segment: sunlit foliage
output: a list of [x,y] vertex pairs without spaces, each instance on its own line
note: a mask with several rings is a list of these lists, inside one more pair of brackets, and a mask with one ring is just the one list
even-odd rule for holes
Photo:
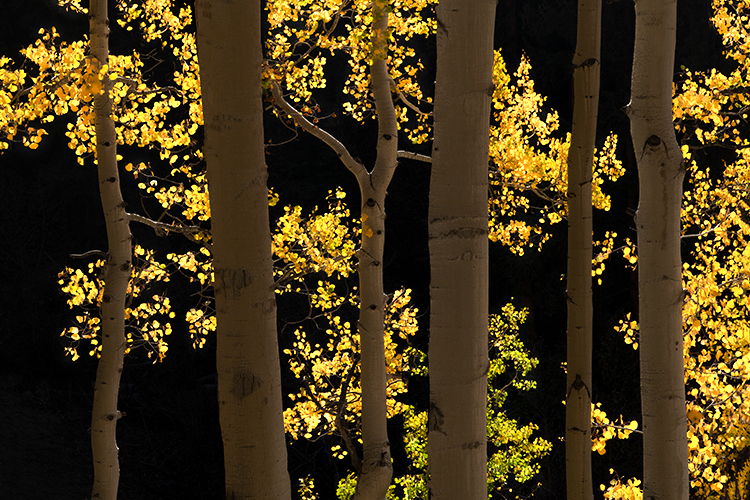
[[[161,293],[148,297],[145,292],[158,282],[167,283],[170,279],[165,266],[154,259],[154,253],[136,244],[134,252],[135,256],[128,288],[128,302],[125,310],[127,353],[137,347],[145,347],[148,357],[156,361],[162,361],[168,349],[166,338],[172,333],[171,319],[176,315],[171,310],[170,298]],[[79,311],[75,318],[75,325],[67,328],[60,334],[70,339],[70,344],[64,348],[74,361],[80,357],[79,348],[83,348],[91,356],[101,354],[99,308],[101,304],[104,284],[101,278],[105,261],[98,258],[95,262],[89,263],[86,272],[79,269],[67,268],[59,274],[59,283],[62,292],[68,296],[67,302],[70,308]],[[88,342],[82,345],[83,340]]]
[[[545,113],[543,106],[545,98],[536,92],[530,75],[531,63],[524,56],[511,79],[500,51],[496,51],[493,72],[494,90],[492,98],[494,111],[490,134],[490,239],[505,244],[514,253],[522,255],[526,248],[540,248],[550,237],[549,226],[566,219],[567,173],[567,156],[570,143],[569,135],[554,134],[559,130],[558,114],[553,111]],[[624,174],[622,164],[615,156],[617,137],[610,134],[595,159],[592,190],[593,204],[597,209],[610,210],[611,199],[600,190],[605,178],[614,181]]]
[[[748,466],[750,397],[747,382],[750,378],[750,303],[747,298],[750,291],[750,198],[747,187],[750,181],[750,146],[747,126],[748,100],[748,19],[750,4],[745,1],[714,0],[712,23],[722,37],[726,57],[736,63],[727,75],[717,70],[695,71],[684,68],[674,88],[673,108],[675,123],[686,163],[689,186],[683,197],[682,214],[683,242],[689,254],[683,265],[683,287],[685,291],[683,318],[690,482],[695,498],[738,498],[738,492],[746,491]],[[636,482],[625,484],[615,478],[607,491],[610,498],[637,498],[632,492],[638,489]],[[628,344],[638,348],[638,324],[628,316],[618,327]],[[723,161],[710,162],[703,151],[712,148]]]
[[418,78],[423,65],[412,43],[407,43],[415,37],[423,38],[435,33],[436,23],[430,12],[437,0],[396,0],[389,3],[388,47],[374,47],[372,40],[372,15],[371,2],[360,0],[326,0],[315,2],[308,1],[272,0],[266,3],[270,28],[266,41],[267,60],[266,77],[281,81],[283,89],[291,93],[291,99],[305,115],[316,116],[319,110],[313,95],[314,89],[325,88],[328,82],[324,68],[331,58],[346,53],[349,71],[343,85],[344,100],[343,111],[359,121],[374,116],[374,103],[371,95],[369,65],[375,52],[386,53],[393,92],[398,96],[397,113],[400,125],[413,143],[425,142],[429,136],[428,117],[430,109],[422,110],[421,105],[431,107],[431,98],[423,95]]
[[[552,444],[540,437],[532,436],[538,428],[533,422],[522,426],[517,420],[509,418],[502,408],[511,390],[526,391],[536,388],[536,383],[529,375],[539,361],[529,355],[519,337],[519,327],[526,321],[527,311],[517,309],[511,304],[506,304],[500,314],[489,316],[489,334],[490,366],[488,377],[487,435],[489,452],[488,463],[488,499],[524,498],[518,486],[529,481],[539,472],[540,460],[551,450]],[[406,500],[428,497],[429,474],[428,470],[427,437],[428,411],[417,412],[412,405],[403,405],[404,431],[404,443],[410,463],[409,474],[395,478],[388,492],[387,500]],[[357,480],[353,473],[340,481],[336,496],[341,500],[352,499]]]
[[[198,141],[202,117],[197,55],[190,8],[177,8],[170,0],[117,1],[118,17],[113,28],[136,32],[147,50],[113,55],[100,73],[93,72],[86,40],[63,42],[55,30],[41,31],[39,40],[22,51],[23,64],[0,57],[0,149],[18,143],[34,150],[46,134],[45,123],[66,119],[68,144],[82,166],[95,162],[91,102],[106,77],[115,83],[111,94],[119,144],[123,145],[123,169],[133,175],[142,194],[164,210],[155,218],[165,224],[206,224],[210,219],[208,192]],[[358,445],[360,396],[356,318],[357,290],[348,283],[356,264],[360,232],[345,203],[343,190],[329,191],[326,209],[304,214],[300,207],[286,206],[273,231],[274,276],[278,295],[301,294],[309,307],[306,317],[289,319],[295,340],[283,353],[300,387],[289,395],[283,420],[291,440],[341,436],[341,443],[330,448],[334,457],[351,459]],[[266,40],[265,78],[279,81],[297,107],[317,124],[323,120],[313,92],[328,85],[327,67],[337,56],[346,56],[343,112],[361,122],[374,116],[368,66],[373,57],[386,51],[399,123],[410,143],[418,144],[430,140],[431,98],[423,94],[420,82],[423,65],[412,42],[432,36],[438,26],[431,13],[435,0],[396,0],[390,4],[388,47],[375,47],[370,38],[373,19],[368,1],[302,1],[272,0],[267,3],[269,33]],[[535,92],[528,59],[524,58],[511,78],[498,51],[495,61],[490,161],[492,191],[490,236],[521,255],[525,248],[540,248],[549,237],[548,226],[565,219],[566,161],[569,138],[555,135],[559,127],[557,113],[543,111],[544,98]],[[194,347],[202,347],[217,327],[211,299],[213,276],[209,230],[188,234],[192,250],[162,254],[136,245],[126,313],[128,351],[142,346],[154,361],[164,359],[175,315],[168,294],[173,279],[185,278],[197,292],[198,303],[184,315]],[[510,389],[531,390],[535,382],[528,375],[538,362],[527,353],[517,334],[526,314],[507,305],[501,315],[491,317],[491,360],[488,395],[489,479],[492,497],[508,498],[512,485],[530,480],[539,471],[539,460],[550,450],[551,444],[533,434],[538,428],[509,418],[502,409]],[[410,289],[401,288],[389,295],[385,333],[389,416],[404,418],[406,450],[414,472],[394,479],[389,498],[427,497],[426,414],[403,402],[408,377],[427,374],[424,354],[409,344],[419,328]],[[98,256],[86,268],[65,268],[58,281],[76,315],[75,324],[62,333],[70,342],[66,350],[75,360],[85,353],[95,356],[100,348],[98,311],[103,285],[99,277],[104,261]],[[595,162],[594,205],[608,211],[611,200],[600,190],[605,178],[616,180],[624,172],[614,156],[617,138],[609,136]],[[313,479],[302,478],[298,487],[302,498],[315,498]],[[608,234],[602,239],[600,257],[612,254],[615,234]],[[174,71],[150,71],[157,53]],[[135,147],[154,151],[152,163],[130,153]],[[610,438],[609,422],[601,411],[602,438]],[[76,0],[60,2],[85,15],[86,9]],[[339,497],[346,498],[354,483],[341,482]],[[600,275],[605,257],[601,257],[593,272]],[[280,198],[271,191],[268,204],[276,205]],[[632,427],[613,432],[624,437]]]

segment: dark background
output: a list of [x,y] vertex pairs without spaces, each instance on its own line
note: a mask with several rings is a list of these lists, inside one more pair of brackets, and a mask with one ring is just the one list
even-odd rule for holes
[[[64,356],[61,331],[71,324],[73,315],[58,290],[57,275],[65,266],[78,264],[68,255],[107,247],[94,166],[77,164],[59,122],[50,127],[39,149],[30,151],[17,144],[0,157],[0,499],[88,499],[93,475],[88,431],[96,361],[85,355],[75,363]],[[118,425],[121,466],[120,499],[223,499],[222,454],[212,377],[214,366],[212,339],[202,350],[194,351],[187,333],[176,320],[167,359],[159,365],[135,356],[126,359],[119,406],[127,414]],[[531,315],[523,330],[523,340],[540,363],[533,376],[538,382],[537,390],[510,398],[505,408],[512,417],[539,424],[538,434],[553,442],[554,450],[543,462],[536,499],[564,499],[564,405],[565,316],[564,281],[566,246],[565,224],[559,224],[542,252],[531,251],[519,258],[498,244],[491,244],[491,313],[513,298],[516,305],[529,308]],[[537,91],[548,98],[547,105],[559,112],[563,131],[569,131],[572,111],[572,57],[575,46],[576,2],[569,0],[499,0],[495,46],[502,48],[509,70],[514,71],[523,52],[530,58]],[[612,211],[595,213],[595,231],[613,230],[636,239],[632,215],[637,206],[637,175],[629,141],[628,121],[619,109],[628,103],[634,27],[633,2],[617,0],[604,3],[599,144],[610,130],[620,135],[619,155],[628,173],[611,188]],[[418,343],[426,349],[428,335],[429,273],[426,220],[430,167],[403,161],[389,189],[385,269],[386,289],[409,286],[421,313]],[[638,357],[612,328],[626,312],[635,311],[636,274],[610,264],[602,286],[595,286],[595,336],[593,397],[613,416],[622,413],[626,420],[639,419]],[[302,135],[286,146],[268,149],[269,182],[281,196],[282,204],[323,205],[326,192],[338,185],[344,187],[350,207],[358,206],[356,183],[332,153],[314,139]],[[55,26],[65,40],[78,40],[88,27],[84,17],[62,11],[53,0],[4,0],[0,25],[0,54],[19,59],[18,50],[36,40],[39,28]],[[684,65],[696,70],[722,66],[721,45],[709,22],[710,6],[703,0],[681,0],[678,5],[678,37],[675,73]],[[330,498],[341,471],[331,462],[322,443],[297,443],[289,449],[293,490],[298,477],[314,473],[323,498]],[[606,455],[594,457],[595,486],[609,483],[611,466],[623,477],[642,477],[640,439],[636,434],[627,441],[609,443]],[[329,119],[320,124],[341,139],[352,153],[371,165],[374,155],[372,124],[355,127],[344,118]],[[276,142],[289,137],[289,131],[269,115],[265,132]],[[122,172],[124,196],[134,204],[139,196],[128,173]],[[423,58],[429,71],[433,70],[434,43],[426,43]],[[164,245],[142,228],[134,229],[136,240]],[[319,97],[324,112],[339,99],[334,92]],[[423,381],[411,387],[416,398],[425,401],[427,386]],[[190,307],[187,292],[175,307]],[[112,35],[113,53],[118,50],[118,31]],[[402,439],[396,434],[390,439],[396,448]],[[336,74],[330,76],[335,91]]]

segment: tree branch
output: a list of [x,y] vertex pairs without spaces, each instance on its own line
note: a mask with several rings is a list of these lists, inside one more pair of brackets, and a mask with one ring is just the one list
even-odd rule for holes
[[108,254],[106,252],[99,250],[92,250],[79,254],[70,254],[69,257],[77,259],[82,259],[87,258],[93,256],[97,256],[101,258],[106,260],[108,258]]
[[134,95],[139,96],[158,93],[160,92],[171,91],[177,92],[181,94],[183,93],[181,89],[173,86],[169,86],[161,87],[154,89],[142,90],[138,90],[138,82],[132,78],[122,77],[117,77],[115,81],[118,82],[124,83],[128,85],[128,95]]
[[128,213],[127,216],[128,221],[132,221],[139,222],[152,228],[158,233],[162,231],[171,231],[186,234],[192,234],[200,232],[209,232],[208,230],[197,226],[177,226],[155,221],[149,218],[141,216],[137,214]]
[[360,474],[362,465],[361,460],[355,447],[345,423],[343,417],[346,407],[346,398],[348,386],[352,378],[357,363],[353,362],[345,378],[341,384],[341,389],[336,417],[334,423],[336,428],[342,436],[346,447],[350,455],[352,464],[357,474]]
[[359,161],[354,159],[347,149],[340,141],[324,130],[312,123],[303,115],[286,101],[283,96],[281,89],[276,81],[271,81],[272,91],[273,97],[277,105],[291,117],[307,132],[321,140],[334,150],[341,161],[360,181],[364,181],[369,174],[364,165]]
[[401,101],[409,108],[421,115],[428,116],[433,116],[433,112],[424,112],[420,110],[417,106],[408,101],[405,95],[399,90],[397,85],[394,79],[390,77],[391,90],[396,94],[398,99]]
[[407,151],[399,150],[397,153],[397,157],[400,158],[409,159],[423,162],[428,163],[432,163],[432,157],[424,155]]
[[598,423],[592,420],[592,428],[597,429],[605,428],[607,427],[616,429],[624,431],[631,432],[639,434],[643,434],[643,430],[633,429],[627,427],[614,424],[604,424]]

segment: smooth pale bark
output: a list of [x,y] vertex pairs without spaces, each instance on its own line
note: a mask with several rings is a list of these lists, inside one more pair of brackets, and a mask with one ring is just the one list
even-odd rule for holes
[[[356,176],[362,200],[362,242],[358,257],[358,267],[360,298],[360,316],[358,324],[360,344],[362,403],[362,430],[363,456],[361,461],[353,460],[360,467],[354,499],[381,500],[385,498],[393,474],[387,428],[387,379],[384,344],[384,310],[387,302],[383,287],[382,265],[385,236],[385,205],[386,191],[396,169],[398,160],[397,139],[397,119],[390,88],[390,79],[387,63],[387,51],[388,1],[379,0],[372,3],[373,20],[372,35],[375,56],[371,65],[372,93],[374,98],[378,120],[377,157],[371,172],[358,160],[354,159],[341,142],[308,120],[285,100],[277,83],[271,83],[275,102],[307,132],[317,137],[334,150],[341,161]],[[357,450],[349,450],[353,455]]]
[[496,0],[441,0],[437,8],[437,67],[434,114],[434,137],[429,208],[429,235],[431,274],[431,306],[429,352],[430,406],[428,444],[431,478],[431,499],[487,500],[487,425],[486,420],[488,353],[488,179],[487,170],[492,89],[493,35]]
[[636,217],[638,240],[640,359],[644,446],[644,499],[684,500],[688,498],[687,440],[682,327],[682,308],[684,296],[681,277],[680,232],[680,215],[684,169],[681,151],[676,141],[672,118],[672,87],[674,64],[676,22],[676,1],[654,0],[637,0],[636,5],[636,35],[630,104],[625,108],[631,122],[631,132],[639,175],[639,205]]
[[[93,96],[93,102],[97,164],[100,194],[108,239],[108,254],[104,278],[105,284],[101,308],[101,350],[95,384],[91,431],[92,450],[94,466],[94,479],[92,499],[103,500],[116,500],[119,482],[118,448],[116,441],[116,425],[121,415],[117,408],[119,387],[125,349],[125,305],[131,269],[131,237],[129,222],[121,192],[117,162],[117,142],[115,124],[111,117],[112,103],[109,94],[113,82],[105,75],[103,82],[103,92]],[[92,0],[89,5],[90,39],[90,63],[98,69],[108,61],[108,49],[109,25],[106,0]]]
[[568,210],[567,325],[567,353],[566,446],[566,480],[568,500],[593,500],[593,489],[591,471],[591,403],[593,306],[592,301],[592,188],[593,160],[598,110],[599,90],[601,0],[579,0],[577,49],[573,59],[574,103],[571,143],[568,158],[568,182],[567,205]]
[[371,66],[372,90],[378,117],[377,155],[375,165],[369,174],[362,168],[357,176],[362,202],[362,242],[359,258],[360,316],[358,326],[361,354],[362,421],[362,438],[363,446],[362,469],[358,479],[354,500],[383,500],[392,479],[392,467],[387,428],[387,380],[384,345],[384,318],[385,300],[382,265],[385,236],[385,205],[386,191],[397,165],[397,120],[390,89],[390,78],[386,59],[388,16],[388,1],[376,0],[373,4],[373,43],[376,55]]
[[202,0],[196,4],[200,66],[206,140],[204,149],[210,192],[213,259],[217,325],[217,359],[219,412],[224,448],[226,499],[291,499],[285,436],[283,426],[280,374],[267,195],[267,175],[263,139],[261,69],[260,0],[238,2]]

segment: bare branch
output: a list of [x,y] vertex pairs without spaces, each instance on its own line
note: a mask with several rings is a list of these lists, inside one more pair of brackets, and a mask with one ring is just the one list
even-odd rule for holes
[[286,101],[283,96],[281,89],[276,81],[271,81],[272,91],[274,99],[278,106],[297,122],[305,131],[318,138],[335,151],[342,162],[360,181],[364,181],[369,174],[364,165],[359,161],[354,159],[345,146],[338,140],[330,134],[312,123],[303,115]]
[[158,232],[165,231],[172,231],[177,233],[192,234],[200,232],[204,232],[208,233],[207,229],[196,226],[177,226],[155,221],[149,218],[141,216],[137,214],[128,213],[127,217],[129,221],[139,222],[152,228]]
[[70,254],[69,257],[77,259],[84,259],[93,256],[97,256],[103,259],[107,259],[109,255],[105,252],[100,250],[91,250],[81,254]]
[[432,157],[424,155],[407,151],[399,150],[397,153],[398,158],[410,159],[412,160],[419,161],[427,163],[432,163]]
[[624,431],[631,432],[639,434],[643,434],[643,430],[633,429],[627,427],[614,424],[606,424],[598,423],[592,420],[592,428],[597,429],[602,429],[607,427],[616,429]]
[[719,92],[720,95],[747,94],[750,93],[750,87],[748,86],[740,86],[742,87],[737,87],[725,89]]
[[139,96],[151,94],[168,91],[173,91],[182,94],[182,90],[176,87],[172,86],[161,87],[154,89],[142,90],[138,90],[138,82],[134,79],[123,77],[119,77],[114,81],[124,83],[128,84],[128,95],[135,95]]

